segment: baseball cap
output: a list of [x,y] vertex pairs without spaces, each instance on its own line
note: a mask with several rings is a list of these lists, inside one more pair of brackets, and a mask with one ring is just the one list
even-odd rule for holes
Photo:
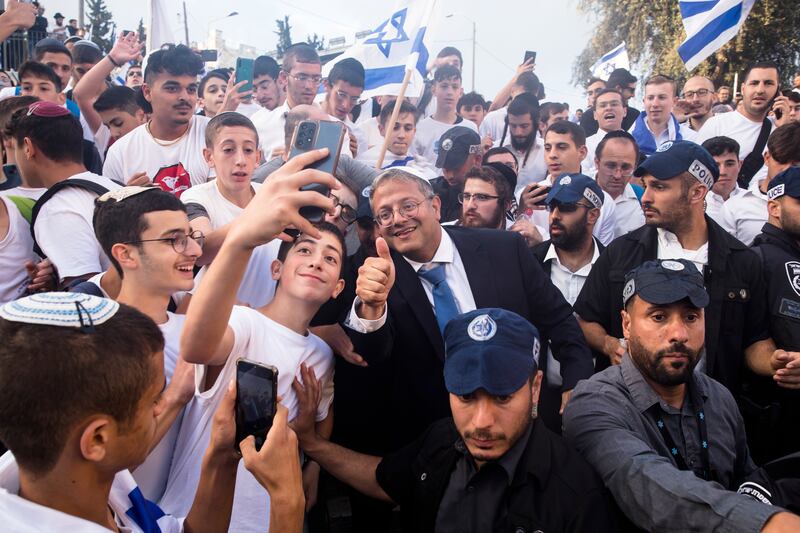
[[557,178],[555,183],[545,199],[545,203],[548,205],[552,202],[568,204],[577,203],[581,198],[585,198],[596,208],[601,208],[603,204],[604,195],[602,190],[595,180],[585,175],[577,173],[563,175]]
[[648,174],[660,180],[666,180],[671,179],[687,171],[710,190],[719,176],[719,168],[710,153],[703,147],[693,142],[681,140],[679,141],[668,141],[659,146],[656,152],[642,162],[634,172],[635,176],[640,177]]
[[481,139],[478,133],[464,126],[456,126],[446,131],[439,139],[439,145],[436,167],[449,169],[456,168],[462,165],[470,154],[481,154]]
[[58,12],[53,16],[54,19],[63,18],[61,19],[65,18],[64,15],[59,12]]
[[458,316],[449,321],[444,331],[446,357],[444,367],[445,386],[451,394],[466,395],[481,389],[492,395],[509,395],[520,389],[536,370],[540,347],[538,330],[529,322],[514,312],[496,308],[487,308],[472,311]]
[[372,189],[371,185],[363,188],[358,196],[357,203],[356,216],[356,220],[365,218],[370,219],[374,218],[370,203],[370,197]]
[[698,308],[706,307],[709,303],[709,296],[705,289],[703,276],[692,262],[684,259],[647,261],[626,274],[626,283],[623,290],[623,307],[635,294],[648,303],[659,305],[671,304],[688,298],[693,305]]
[[110,299],[85,294],[70,292],[45,292],[21,298],[7,303],[0,307],[0,318],[13,322],[75,328],[87,333],[94,331],[94,326],[104,323],[116,314],[120,307],[119,303]]
[[787,195],[796,198],[800,198],[800,167],[796,166],[792,166],[776,175],[769,183],[769,187],[767,193],[768,200],[774,200],[782,196]]

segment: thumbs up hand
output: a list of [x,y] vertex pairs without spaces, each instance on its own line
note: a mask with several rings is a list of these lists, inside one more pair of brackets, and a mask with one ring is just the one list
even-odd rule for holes
[[361,318],[369,320],[376,320],[382,316],[389,293],[395,281],[395,269],[388,245],[384,238],[380,237],[375,240],[378,257],[369,257],[359,269],[355,292],[360,301],[356,311],[357,315]]

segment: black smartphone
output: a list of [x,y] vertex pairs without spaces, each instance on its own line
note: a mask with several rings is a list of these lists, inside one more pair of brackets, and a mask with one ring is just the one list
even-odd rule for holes
[[205,50],[201,50],[199,51],[201,58],[204,62],[214,62],[218,60],[218,51],[215,49],[207,49]]
[[131,33],[133,32],[130,30],[123,30],[122,33],[122,37],[125,37]]
[[255,59],[238,57],[237,59],[235,72],[236,76],[235,83],[237,84],[242,81],[248,82],[240,88],[239,92],[251,91],[253,88],[254,60]]
[[535,64],[536,60],[537,53],[538,52],[529,50],[525,52],[523,63],[527,63],[529,59],[532,59],[532,64]]
[[[304,120],[299,123],[295,129],[291,145],[289,159],[314,149],[328,148],[330,154],[325,158],[316,162],[309,167],[334,175],[338,164],[340,153],[345,137],[345,126],[339,121],[324,121]],[[308,206],[300,208],[300,214],[308,220],[314,223],[324,220],[325,212],[320,208]],[[304,187],[302,190],[313,190],[327,197],[330,192],[327,186],[315,183]]]
[[[549,194],[549,193],[552,188],[552,186],[548,185],[541,191],[540,191],[538,195],[544,194],[545,195]],[[532,190],[540,186],[539,185],[538,183],[533,183],[528,186],[529,190]],[[545,205],[545,203],[546,195],[545,198],[533,204],[537,206],[541,205]]]
[[264,443],[268,432],[272,425],[277,407],[277,391],[278,371],[275,367],[258,363],[244,359],[238,359],[236,367],[236,406],[235,413],[236,431],[235,448],[239,450],[239,443],[250,435],[254,435],[256,449],[259,450]]
[[6,164],[2,166],[2,171],[5,177],[5,181],[0,184],[0,190],[8,190],[22,185],[21,177],[18,168],[15,164]]

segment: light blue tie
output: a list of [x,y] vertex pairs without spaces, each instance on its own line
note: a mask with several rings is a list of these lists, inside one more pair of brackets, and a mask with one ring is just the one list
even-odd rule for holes
[[440,330],[444,335],[444,330],[447,323],[453,318],[459,314],[458,308],[452,291],[445,278],[444,264],[438,264],[437,266],[424,270],[419,270],[418,275],[432,284],[433,288],[432,292],[436,318]]

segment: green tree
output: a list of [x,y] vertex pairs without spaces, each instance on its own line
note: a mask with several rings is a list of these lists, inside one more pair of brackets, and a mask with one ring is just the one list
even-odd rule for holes
[[276,48],[278,57],[283,57],[285,52],[292,44],[291,31],[291,27],[289,23],[289,16],[285,14],[283,20],[277,19],[276,22],[278,30],[274,32],[278,37],[278,42]]
[[597,25],[593,36],[575,63],[573,71],[573,82],[583,84],[590,76],[590,66],[606,52],[625,41],[633,70],[644,77],[656,73],[669,74],[681,83],[691,75],[697,74],[709,76],[717,85],[732,85],[735,72],[743,73],[748,64],[761,60],[773,60],[780,66],[784,84],[788,82],[798,69],[800,62],[800,11],[795,0],[758,0],[738,34],[719,50],[710,56],[690,73],[676,51],[685,38],[678,0],[580,0],[579,9],[596,17]]
[[325,46],[325,38],[320,36],[316,33],[313,34],[313,36],[308,34],[306,42],[310,45],[316,50],[324,50]]
[[137,30],[137,35],[139,39],[139,42],[143,43],[146,42],[146,29],[143,23],[143,18],[140,18],[140,19]]
[[104,0],[85,0],[88,13],[88,22],[91,26],[91,31],[92,41],[99,46],[104,53],[110,51],[114,44],[111,40],[112,36],[112,31],[114,26],[112,13],[108,9]]

